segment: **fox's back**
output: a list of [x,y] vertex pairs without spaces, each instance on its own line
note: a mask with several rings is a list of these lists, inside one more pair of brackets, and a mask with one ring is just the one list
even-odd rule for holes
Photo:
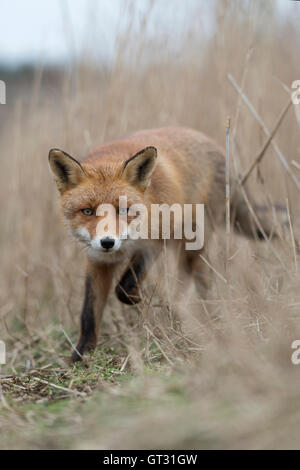
[[169,127],[157,129],[145,130],[137,132],[128,137],[106,143],[92,151],[83,162],[87,164],[91,164],[96,168],[118,165],[147,146],[156,146],[158,154],[157,165],[154,171],[150,190],[153,194],[154,199],[159,202],[200,203],[212,204],[215,208],[217,202],[224,202],[224,167],[225,161],[223,152],[219,145],[204,134],[192,129],[180,127]]

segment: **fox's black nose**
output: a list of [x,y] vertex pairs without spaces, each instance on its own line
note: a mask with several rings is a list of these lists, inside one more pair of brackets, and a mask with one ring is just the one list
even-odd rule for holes
[[112,248],[113,247],[115,243],[114,239],[110,238],[111,237],[106,237],[101,239],[101,245],[104,249],[108,250]]

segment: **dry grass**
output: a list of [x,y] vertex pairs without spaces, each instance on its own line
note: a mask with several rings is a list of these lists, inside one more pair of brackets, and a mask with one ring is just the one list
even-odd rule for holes
[[[138,129],[174,125],[183,125],[202,130],[224,145],[226,116],[231,115],[231,157],[243,173],[262,147],[266,137],[226,78],[228,72],[234,76],[271,131],[287,99],[286,93],[274,76],[289,85],[297,78],[299,33],[293,20],[279,23],[273,2],[252,1],[249,6],[233,1],[217,1],[214,11],[218,33],[208,40],[197,25],[204,21],[194,3],[190,3],[190,24],[180,39],[180,53],[176,58],[168,48],[174,35],[149,41],[141,28],[138,34],[128,31],[117,40],[115,64],[111,69],[98,70],[84,57],[81,65],[61,72],[53,94],[44,91],[46,77],[42,69],[37,70],[30,93],[20,93],[14,103],[2,110],[0,196],[1,214],[0,251],[2,275],[0,289],[0,338],[7,342],[8,364],[1,369],[0,392],[0,448],[299,448],[300,368],[291,364],[291,341],[300,338],[300,299],[298,259],[292,234],[298,239],[298,190],[270,147],[249,180],[248,188],[260,201],[288,203],[291,216],[291,230],[271,244],[247,240],[231,234],[230,282],[224,283],[225,232],[220,231],[210,241],[210,263],[219,276],[212,271],[212,287],[207,301],[182,291],[181,305],[174,305],[172,260],[162,257],[159,283],[164,279],[164,289],[157,290],[157,278],[147,283],[142,304],[136,308],[123,307],[112,295],[106,313],[98,350],[83,364],[70,367],[65,359],[71,354],[66,334],[75,341],[83,291],[83,255],[59,222],[58,199],[47,165],[48,150],[52,147],[61,147],[75,156],[83,156],[90,147]],[[299,126],[292,108],[276,134],[275,140],[288,160],[299,162]]]

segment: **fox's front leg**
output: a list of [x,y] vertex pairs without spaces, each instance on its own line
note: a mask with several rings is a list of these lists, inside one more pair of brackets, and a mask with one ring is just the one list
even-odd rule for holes
[[135,253],[131,259],[130,263],[116,287],[115,292],[119,300],[123,303],[131,305],[136,304],[140,302],[139,284],[143,281],[152,265],[159,254],[161,249],[160,243],[157,243],[155,248],[152,248],[152,250],[140,252]]
[[118,298],[121,302],[127,304],[132,305],[140,302],[141,299],[139,293],[139,282],[145,277],[146,273],[146,265],[147,259],[143,253],[136,253],[132,258],[128,267],[124,273],[121,279],[117,285],[115,291]]
[[81,360],[84,353],[95,348],[97,343],[98,334],[103,312],[107,299],[111,284],[113,273],[113,265],[89,265],[87,271],[85,285],[85,296],[81,316],[81,329],[78,343],[72,355],[72,361],[76,361]]

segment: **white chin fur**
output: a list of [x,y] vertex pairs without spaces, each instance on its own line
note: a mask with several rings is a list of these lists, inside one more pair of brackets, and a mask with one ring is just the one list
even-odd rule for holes
[[115,241],[114,247],[109,251],[102,249],[100,238],[96,237],[90,243],[86,250],[87,254],[89,258],[95,261],[103,263],[113,263],[122,260],[126,254],[126,250],[123,250],[123,240],[116,238],[114,239]]
[[114,263],[123,259],[126,253],[123,251],[118,250],[104,251],[103,249],[97,248],[93,248],[92,246],[88,246],[86,250],[86,252],[89,258],[94,261],[101,263]]

